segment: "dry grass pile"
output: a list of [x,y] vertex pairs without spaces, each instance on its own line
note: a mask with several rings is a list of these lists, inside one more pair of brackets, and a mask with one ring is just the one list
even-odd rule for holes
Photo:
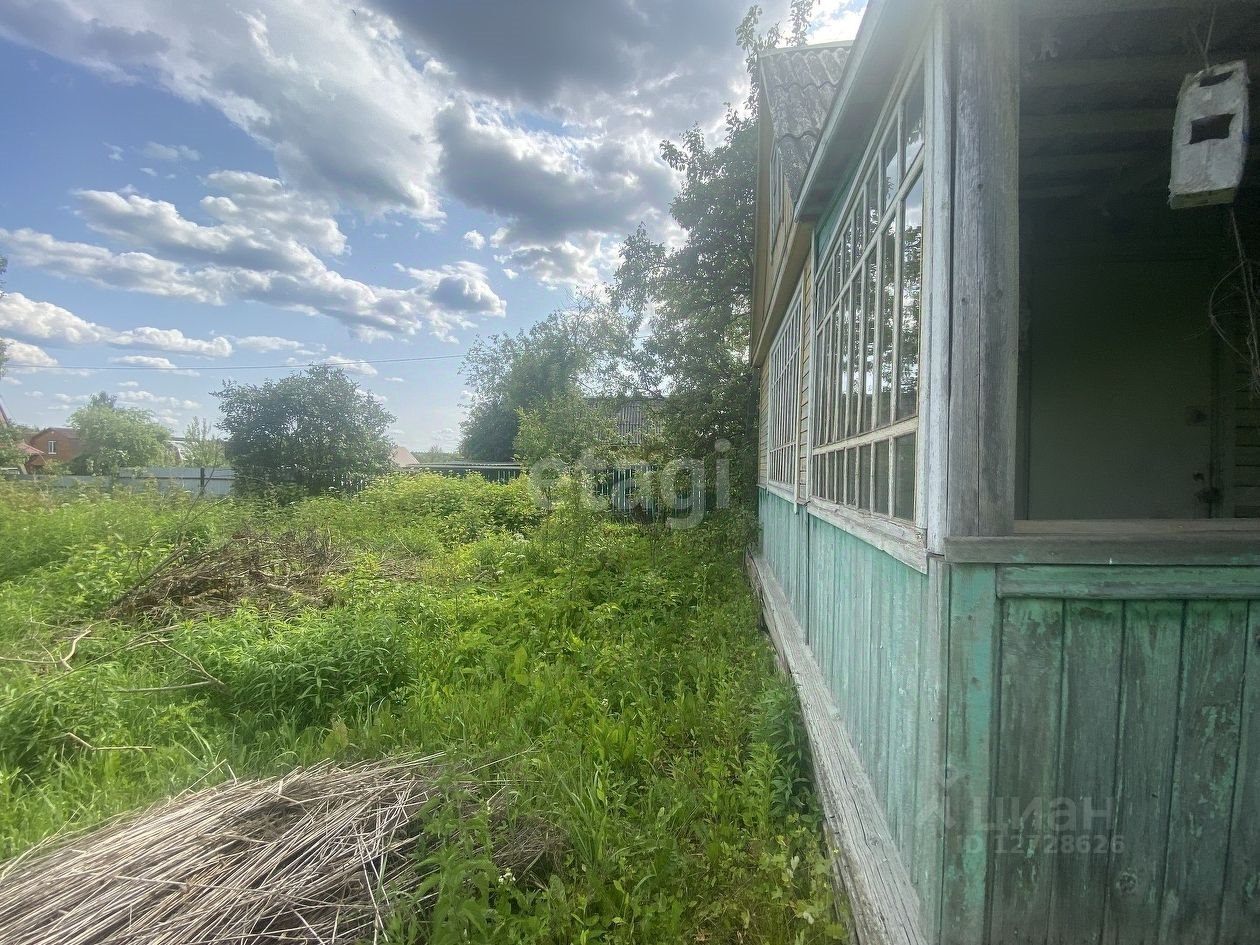
[[[416,889],[425,872],[416,817],[430,800],[451,788],[436,757],[339,767],[321,765],[269,780],[234,781],[176,798],[145,813],[40,846],[8,865],[0,876],[0,943],[7,945],[186,945],[312,943],[339,945],[375,940],[384,926],[391,891]],[[499,853],[524,874],[546,853],[546,834],[533,828],[505,841]]]
[[227,614],[245,602],[264,609],[295,610],[307,606],[328,604],[330,595],[325,578],[348,567],[348,561],[327,536],[313,531],[292,531],[274,534],[248,528],[237,531],[224,542],[207,547],[184,545],[174,550],[112,607],[107,616],[127,620],[142,618],[159,619],[187,616],[210,616]]

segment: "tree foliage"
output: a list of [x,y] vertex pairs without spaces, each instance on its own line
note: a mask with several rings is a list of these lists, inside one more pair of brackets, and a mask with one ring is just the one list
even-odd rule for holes
[[292,491],[313,494],[345,488],[351,483],[389,471],[392,445],[385,432],[395,419],[372,396],[358,387],[342,369],[320,364],[298,374],[254,386],[229,382],[214,394],[220,399],[221,427],[228,435],[226,455],[234,470],[236,487],[244,492]]
[[[746,54],[751,91],[743,109],[728,107],[721,140],[714,144],[695,126],[677,142],[661,142],[662,157],[684,180],[669,209],[686,238],[675,248],[652,239],[643,225],[626,239],[609,293],[611,304],[650,326],[636,358],[643,393],[667,395],[662,402],[662,434],[675,454],[712,460],[722,440],[730,443],[732,484],[737,494],[750,495],[756,478],[756,411],[758,384],[749,356],[758,152],[757,79],[756,56],[780,43],[781,31],[777,25],[760,34],[761,8],[753,6],[740,24],[736,39]],[[813,0],[793,0],[790,43],[803,45]]]
[[[660,147],[663,160],[680,175],[682,184],[669,209],[685,239],[667,244],[641,224],[622,244],[620,263],[604,295],[584,298],[576,333],[571,312],[555,314],[527,333],[478,341],[464,365],[475,400],[464,429],[464,453],[471,458],[505,460],[515,451],[533,457],[545,444],[558,455],[573,453],[580,429],[598,434],[597,419],[578,407],[577,399],[596,366],[615,381],[604,389],[660,398],[658,441],[668,457],[715,460],[720,453],[731,460],[732,485],[737,495],[751,496],[756,476],[758,382],[749,355],[758,151],[757,55],[785,39],[779,26],[760,32],[762,8],[751,7],[735,35],[746,56],[750,92],[743,107],[728,107],[720,139],[711,141],[698,126]],[[792,0],[787,42],[803,45],[814,0]]]
[[556,398],[615,392],[622,385],[621,364],[633,338],[633,324],[599,297],[588,294],[576,298],[572,304],[549,315],[527,331],[480,338],[473,343],[461,369],[472,395],[472,405],[462,427],[461,453],[469,460],[501,462],[513,460],[521,412],[533,410]]
[[190,467],[222,467],[227,465],[224,442],[213,434],[213,426],[208,420],[194,417],[187,426],[184,433],[183,454],[183,465]]
[[515,442],[515,455],[528,466],[551,458],[569,465],[584,461],[603,467],[616,465],[626,452],[626,446],[618,432],[614,400],[610,398],[585,396],[575,388],[566,388],[532,408],[520,410],[519,428]]
[[118,406],[114,397],[104,392],[92,396],[86,405],[73,413],[68,420],[69,425],[78,432],[83,450],[70,464],[71,471],[77,474],[114,475],[120,468],[156,465],[169,461],[171,454],[169,431],[147,410]]

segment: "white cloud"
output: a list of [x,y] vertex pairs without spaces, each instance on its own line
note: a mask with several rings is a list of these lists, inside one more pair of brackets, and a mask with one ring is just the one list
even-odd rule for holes
[[157,177],[157,171],[150,167],[140,167],[139,170],[143,173],[151,177]]
[[143,406],[153,408],[162,408],[186,410],[200,409],[201,404],[196,401],[170,396],[154,394],[146,390],[138,390],[130,389],[120,391],[117,395],[117,400],[125,404]]
[[379,372],[375,366],[365,361],[347,358],[340,355],[332,355],[322,360],[324,363],[341,368],[350,373],[358,374],[362,376],[376,376]]
[[307,346],[302,342],[278,336],[245,336],[232,339],[242,349],[264,353],[278,351],[298,351],[303,349]]
[[433,146],[432,119],[443,99],[443,75],[416,65],[392,21],[361,5],[353,8],[334,0],[257,0],[243,7],[219,3],[144,4],[97,0],[10,0],[0,7],[0,35],[121,81],[151,82],[186,100],[215,109],[273,153],[284,177],[302,189],[371,212],[400,209],[420,219],[435,220],[442,216],[434,186],[437,152]]
[[30,299],[21,293],[11,292],[0,296],[0,330],[24,337],[59,346],[78,346],[92,344],[103,344],[121,348],[138,348],[209,357],[228,357],[232,352],[232,345],[226,338],[196,339],[190,338],[177,329],[162,329],[144,326],[122,331],[90,322],[55,304]]
[[808,43],[820,43],[852,40],[856,37],[866,6],[865,0],[817,0],[808,32]]
[[223,196],[206,196],[199,204],[210,215],[226,224],[238,224],[310,246],[316,251],[338,255],[346,252],[347,240],[332,213],[332,207],[327,201],[294,191],[276,179],[245,171],[218,171],[207,176],[206,183],[223,192]]
[[173,145],[168,145],[150,141],[139,150],[142,155],[151,159],[170,162],[177,161],[200,161],[200,154],[194,149],[183,144]]
[[117,386],[122,389],[137,388],[140,386],[138,381],[131,380],[119,382]]
[[111,364],[120,365],[152,370],[162,370],[174,374],[189,376],[199,376],[198,372],[185,369],[178,369],[176,365],[165,357],[138,355],[128,355],[109,359]]
[[15,367],[49,367],[57,365],[57,361],[37,346],[30,344],[13,340],[7,340],[6,353],[9,364]]
[[483,248],[486,244],[486,237],[479,231],[475,229],[467,232],[463,235],[463,239],[474,249],[479,250]]
[[123,148],[114,144],[104,143],[108,153],[108,158],[113,161],[123,161]]
[[402,377],[394,376],[390,376],[383,379],[392,383],[405,383],[405,381]]

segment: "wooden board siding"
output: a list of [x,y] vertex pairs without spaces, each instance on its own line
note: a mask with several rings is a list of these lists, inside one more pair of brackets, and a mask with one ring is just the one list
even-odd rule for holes
[[924,932],[933,940],[938,909],[943,812],[944,722],[941,636],[932,612],[940,613],[942,602],[930,603],[943,587],[939,570],[922,573],[763,488],[760,503],[762,533],[760,561],[778,585],[822,677],[846,740],[861,764],[886,823],[892,843],[918,897]]
[[[954,768],[953,827],[962,829],[947,845],[944,942],[1236,945],[1258,941],[1260,860],[1254,814],[1260,778],[1256,709],[1260,680],[1260,599],[1207,599],[1213,576],[1191,598],[1146,600],[1084,595],[1072,580],[1063,580],[1058,594],[1050,593],[1055,567],[1040,581],[1002,584],[994,568],[954,566],[948,756]],[[1218,568],[1214,579],[1228,590],[1237,581],[1230,568]],[[992,586],[992,594],[965,594],[966,586]],[[1156,588],[1158,567],[1143,584]],[[994,689],[986,693],[985,678],[991,670]],[[966,840],[983,836],[983,849]]]

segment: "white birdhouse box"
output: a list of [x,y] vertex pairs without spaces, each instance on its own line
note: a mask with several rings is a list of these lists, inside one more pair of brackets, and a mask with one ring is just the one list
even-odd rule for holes
[[1186,77],[1181,89],[1175,118],[1169,203],[1173,209],[1207,205],[1232,203],[1243,176],[1249,138],[1248,79],[1246,62],[1240,60],[1210,67]]

